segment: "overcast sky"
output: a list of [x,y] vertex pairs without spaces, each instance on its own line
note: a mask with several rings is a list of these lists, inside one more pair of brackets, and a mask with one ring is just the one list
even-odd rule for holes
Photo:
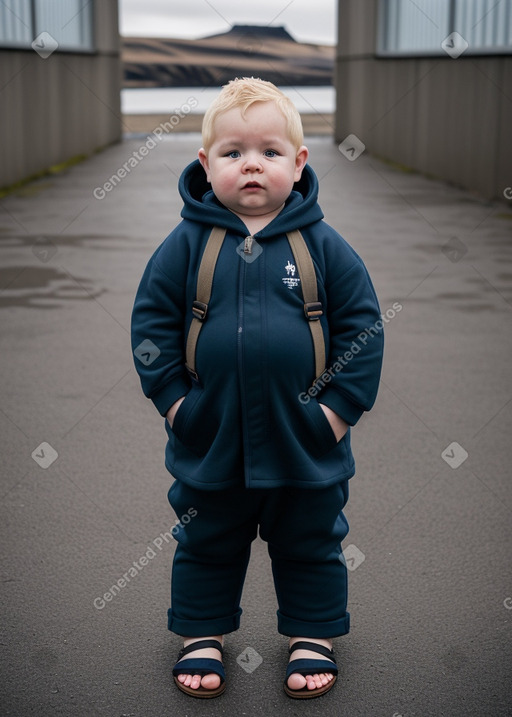
[[337,38],[337,0],[250,0],[246,2],[235,0],[120,0],[120,33],[125,35],[195,38],[228,31],[233,24],[282,25],[299,41],[335,45]]

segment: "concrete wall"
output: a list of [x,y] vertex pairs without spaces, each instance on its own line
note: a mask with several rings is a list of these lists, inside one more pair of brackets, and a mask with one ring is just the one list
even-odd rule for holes
[[94,17],[95,47],[92,55],[57,51],[44,60],[33,50],[8,50],[0,48],[0,129],[2,136],[0,144],[0,187],[5,187],[80,155],[86,155],[121,138],[121,116],[120,103],[121,71],[117,0],[94,0]]
[[337,103],[335,133],[336,141],[340,142],[350,133],[357,135],[371,153],[434,177],[477,192],[487,198],[502,197],[504,189],[512,184],[512,143],[509,138],[512,120],[512,56],[479,56],[463,55],[455,60],[448,56],[427,58],[376,58],[377,0],[339,0],[339,35],[336,68]]

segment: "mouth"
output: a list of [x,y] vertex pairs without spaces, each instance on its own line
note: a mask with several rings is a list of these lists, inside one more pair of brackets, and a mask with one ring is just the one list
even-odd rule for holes
[[249,181],[241,188],[246,189],[262,189],[262,186],[256,181]]

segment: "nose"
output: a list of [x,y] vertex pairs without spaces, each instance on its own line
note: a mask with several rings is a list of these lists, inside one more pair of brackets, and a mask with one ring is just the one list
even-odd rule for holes
[[258,153],[254,152],[251,152],[246,155],[243,165],[243,169],[244,173],[260,172],[262,169],[261,159]]

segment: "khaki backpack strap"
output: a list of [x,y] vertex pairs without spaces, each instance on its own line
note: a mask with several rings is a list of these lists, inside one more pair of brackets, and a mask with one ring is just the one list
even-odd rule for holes
[[196,297],[192,305],[193,317],[187,338],[186,349],[186,367],[193,378],[198,379],[195,366],[195,359],[196,347],[200,331],[207,315],[216,263],[227,230],[215,226],[211,232],[206,244],[202,257],[198,273]]
[[301,282],[304,305],[304,312],[309,324],[314,345],[315,361],[315,380],[325,371],[325,343],[320,318],[323,313],[322,305],[318,300],[316,273],[311,256],[301,232],[297,230],[287,233],[287,235],[295,260]]

